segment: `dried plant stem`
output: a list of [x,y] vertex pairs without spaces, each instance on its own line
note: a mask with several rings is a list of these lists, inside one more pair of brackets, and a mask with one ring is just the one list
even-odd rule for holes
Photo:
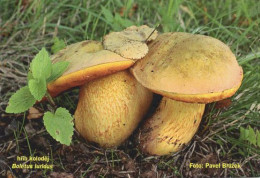
[[46,95],[45,95],[48,101],[51,105],[54,111],[55,111],[57,107],[53,99],[49,93],[47,92],[46,91]]

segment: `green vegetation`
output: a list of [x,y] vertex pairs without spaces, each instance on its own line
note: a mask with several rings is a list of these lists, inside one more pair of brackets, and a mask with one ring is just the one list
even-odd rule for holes
[[[88,176],[92,174],[101,176],[114,175],[118,174],[128,176],[124,173],[114,173],[115,169],[121,170],[121,166],[124,162],[123,158],[133,160],[136,168],[126,173],[137,177],[148,169],[154,170],[155,175],[166,176],[182,176],[186,177],[190,174],[214,176],[213,171],[206,172],[202,170],[192,169],[187,166],[189,162],[208,162],[212,161],[232,163],[241,163],[242,169],[217,170],[217,176],[260,176],[259,166],[260,154],[259,148],[260,114],[260,27],[260,0],[222,0],[214,1],[200,0],[196,1],[180,0],[162,0],[158,1],[146,0],[111,0],[103,1],[79,0],[71,1],[67,0],[59,1],[46,0],[42,1],[34,0],[0,0],[0,6],[0,107],[1,117],[16,119],[24,117],[21,115],[10,116],[5,113],[6,106],[11,95],[20,88],[28,95],[42,95],[43,91],[28,92],[28,88],[21,88],[27,84],[27,73],[30,67],[30,63],[34,56],[44,47],[53,53],[68,44],[88,39],[101,40],[103,36],[111,31],[119,31],[130,25],[141,25],[146,24],[151,27],[156,27],[159,23],[158,32],[179,31],[207,35],[217,38],[229,45],[244,70],[244,78],[241,88],[231,99],[232,104],[226,108],[218,108],[213,104],[208,105],[200,130],[190,145],[180,153],[165,157],[147,157],[137,151],[131,142],[113,151],[109,150],[101,151],[97,148],[87,147],[98,152],[91,152],[92,156],[86,152],[89,160],[74,170],[68,168],[69,163],[61,156],[55,153],[55,147],[52,151],[53,161],[56,165],[55,171],[66,169],[79,176]],[[76,107],[78,89],[55,99],[58,105],[69,109],[72,115]],[[30,152],[34,152],[33,148],[26,146],[30,142],[30,136],[26,139],[20,138],[27,135],[20,132],[15,141],[20,150],[24,147],[30,148]],[[34,86],[36,82],[45,84],[41,80],[33,81],[29,85]],[[41,108],[46,112],[48,106],[41,104]],[[24,140],[28,142],[24,145],[17,143]],[[75,138],[73,144],[79,144],[79,140]],[[130,157],[120,155],[122,151]],[[75,156],[75,165],[77,161],[80,157]],[[255,136],[245,137],[247,133]],[[31,73],[33,77],[37,78],[36,74]],[[30,106],[21,106],[18,102],[17,106],[26,107]],[[63,40],[60,42],[56,37]]]
[[48,112],[45,113],[43,118],[46,129],[54,139],[55,139],[63,144],[70,145],[71,143],[73,133],[74,129],[73,118],[69,112],[64,108],[59,107],[55,112],[56,113]]
[[[49,100],[52,105],[54,105],[50,113],[49,111],[45,113],[43,118],[46,129],[52,137],[63,144],[70,145],[74,129],[73,126],[74,125],[72,121],[73,119],[68,110],[64,108],[60,107],[54,112],[56,108],[55,104],[49,93],[47,91],[47,84],[52,81],[60,77],[67,68],[70,62],[63,61],[52,64],[48,53],[44,47],[34,58],[30,64],[30,68],[27,77],[28,82],[28,86],[25,86],[19,89],[16,93],[12,95],[6,108],[6,113],[19,113],[24,112],[34,105],[37,101],[41,101],[44,96]],[[55,43],[63,43],[59,41]],[[58,45],[59,46],[56,50],[62,45]],[[52,45],[57,46],[57,44]]]

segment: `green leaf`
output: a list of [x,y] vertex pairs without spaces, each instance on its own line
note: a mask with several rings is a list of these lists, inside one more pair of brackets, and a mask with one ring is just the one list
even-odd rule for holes
[[110,11],[104,7],[102,5],[102,10],[101,10],[106,20],[110,23],[112,23],[114,21],[114,17],[112,13],[110,12],[112,11]]
[[61,108],[61,107],[56,110],[55,114],[48,112],[45,113],[43,118],[46,129],[51,136],[56,140],[63,144],[70,145],[71,142],[74,129],[73,126],[73,119],[70,113],[65,108]]
[[134,25],[134,23],[130,20],[126,19],[122,19],[121,24],[122,26],[126,28],[127,27]]
[[29,88],[30,87],[26,86],[21,88],[14,94],[13,94],[9,100],[8,107],[7,105],[6,112],[9,113],[19,113],[23,112],[27,110],[31,107],[33,106],[36,101],[35,99],[29,90]]
[[257,146],[260,147],[260,133],[257,129],[256,136],[257,134]]
[[223,142],[219,139],[216,141],[219,145],[223,146]]
[[52,64],[52,72],[51,76],[47,79],[47,83],[48,83],[55,80],[61,76],[65,71],[68,67],[69,66],[69,62],[67,61],[62,61],[60,62],[59,62]]
[[242,151],[239,147],[238,152],[243,156],[245,156],[246,155],[243,150]]
[[29,82],[32,78],[33,80],[33,76],[31,71],[29,70],[28,74],[27,75],[27,82]]
[[51,61],[48,53],[45,48],[42,48],[42,49],[34,58],[31,63],[30,68],[32,72],[32,74],[35,79],[38,78],[38,79],[41,78],[47,79],[51,74]]
[[247,140],[248,139],[249,131],[246,129],[242,127],[240,127],[240,138],[238,139],[243,140]]
[[123,27],[125,28],[131,26],[135,24],[130,20],[122,18],[117,12],[115,15],[115,17],[116,21]]
[[43,97],[45,94],[47,90],[46,82],[45,79],[41,78],[37,79],[38,78],[29,80],[28,87],[29,85],[29,89],[31,93],[34,97],[36,100],[40,101]]
[[54,43],[52,47],[51,48],[52,53],[54,54],[61,50],[62,49],[66,47],[66,45],[64,41],[59,39],[60,38],[55,37],[53,41],[54,41]]
[[248,130],[249,130],[248,140],[249,142],[250,143],[256,146],[256,135],[253,129],[252,127],[251,129],[250,125]]

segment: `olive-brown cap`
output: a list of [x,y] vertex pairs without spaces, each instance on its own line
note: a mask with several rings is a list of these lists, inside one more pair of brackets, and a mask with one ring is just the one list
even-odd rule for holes
[[68,46],[64,49],[60,51],[56,54],[52,56],[52,62],[55,63],[61,61],[68,61],[69,63],[68,69],[63,73],[63,75],[56,80],[48,84],[48,90],[51,95],[55,96],[64,91],[73,87],[80,86],[87,82],[96,78],[114,73],[128,68],[134,64],[134,61],[124,58],[117,54],[107,50],[104,50],[101,42],[93,41],[84,41],[73,44]]
[[144,86],[157,93],[176,100],[186,102],[207,103],[217,101],[232,96],[240,86],[243,78],[243,70],[238,64],[236,59],[229,47],[217,39],[207,36],[178,32],[173,33],[166,33],[159,36],[149,44],[149,53],[144,58],[140,60],[132,67],[131,71],[137,80]]

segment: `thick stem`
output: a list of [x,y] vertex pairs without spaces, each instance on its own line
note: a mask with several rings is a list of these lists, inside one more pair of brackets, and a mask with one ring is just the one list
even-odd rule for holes
[[181,150],[184,146],[188,144],[193,137],[197,130],[200,124],[204,110],[205,104],[190,103],[186,103],[172,100],[168,98],[164,97],[161,101],[159,106],[154,114],[144,122],[144,124],[139,135],[139,140],[140,144],[139,146],[144,153],[152,155],[165,155],[173,153]]

